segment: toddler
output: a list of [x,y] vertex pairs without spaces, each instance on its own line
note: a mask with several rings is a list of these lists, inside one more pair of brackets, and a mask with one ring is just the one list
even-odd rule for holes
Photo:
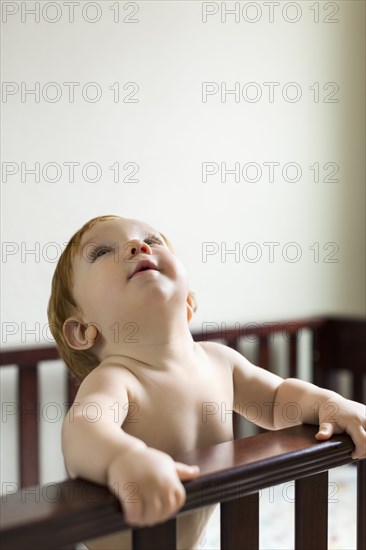
[[[176,462],[169,456],[179,452],[233,440],[231,415],[204,415],[204,404],[215,403],[241,414],[248,409],[247,404],[255,402],[262,414],[256,423],[265,429],[275,430],[295,425],[281,414],[286,403],[297,402],[302,413],[298,423],[320,424],[317,440],[329,439],[334,433],[348,432],[356,446],[351,457],[357,459],[366,457],[366,407],[309,383],[295,379],[284,379],[252,364],[232,348],[213,342],[194,342],[188,326],[196,307],[193,293],[189,289],[187,274],[166,237],[145,223],[116,216],[102,216],[89,221],[72,237],[60,258],[53,279],[48,311],[50,326],[62,357],[73,374],[81,383],[73,405],[65,418],[62,433],[62,446],[66,467],[71,477],[79,476],[109,487],[120,500],[126,521],[132,526],[149,526],[165,521],[183,506],[185,499],[183,482],[199,475],[199,468]],[[214,507],[210,506],[177,518],[177,546],[179,550],[194,549],[201,543],[206,525]],[[131,529],[85,543],[90,550],[131,549]]]

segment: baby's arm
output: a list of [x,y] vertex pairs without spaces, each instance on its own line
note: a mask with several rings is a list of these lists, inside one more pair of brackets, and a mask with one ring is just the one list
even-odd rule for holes
[[146,446],[144,442],[124,432],[121,427],[125,420],[128,412],[128,393],[124,369],[117,366],[104,365],[96,368],[82,383],[72,406],[65,419],[62,430],[62,448],[67,468],[72,477],[79,476],[100,484],[107,485],[118,496],[124,511],[126,521],[132,525],[151,525],[165,520],[177,511],[185,502],[185,490],[180,480],[193,478],[198,474],[199,470],[177,462],[164,452]]
[[328,439],[335,433],[347,432],[351,436],[356,448],[352,454],[353,459],[366,458],[366,409],[365,405],[344,398],[335,392],[321,388],[310,383],[296,379],[284,379],[252,364],[239,353],[227,347],[225,352],[229,358],[233,371],[234,397],[234,410],[266,429],[280,429],[304,423],[321,425],[316,437],[320,440]]
[[296,403],[302,423],[319,424],[320,428],[315,437],[319,440],[329,439],[333,434],[345,432],[349,434],[355,445],[355,449],[352,454],[353,459],[366,458],[366,408],[363,404],[344,398],[335,392],[321,388],[305,381],[290,378],[283,381],[279,387],[274,399],[274,407],[279,409],[275,415],[274,425],[277,429],[288,425],[284,416],[280,411],[283,406],[291,402]]

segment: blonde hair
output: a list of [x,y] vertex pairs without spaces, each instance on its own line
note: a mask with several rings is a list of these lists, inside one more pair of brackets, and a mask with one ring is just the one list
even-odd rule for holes
[[[81,240],[84,234],[96,224],[105,221],[119,218],[119,216],[111,215],[107,215],[94,218],[85,223],[71,238],[59,259],[52,279],[51,292],[47,310],[50,329],[55,340],[61,357],[64,361],[74,377],[81,382],[100,362],[91,350],[75,350],[70,347],[64,335],[63,326],[66,319],[78,311],[78,306],[73,296],[73,274],[72,269],[75,253],[79,252]],[[193,312],[197,309],[194,293],[189,291],[190,304]],[[166,243],[169,250],[174,254],[173,248],[167,237],[160,233]]]

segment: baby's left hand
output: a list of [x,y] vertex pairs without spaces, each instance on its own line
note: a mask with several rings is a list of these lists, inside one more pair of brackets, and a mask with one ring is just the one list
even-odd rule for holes
[[333,398],[329,399],[322,404],[319,409],[319,430],[315,437],[319,440],[328,440],[333,434],[345,432],[351,437],[355,445],[355,449],[351,455],[353,459],[361,459],[366,458],[366,406],[360,403],[346,399],[338,395]]

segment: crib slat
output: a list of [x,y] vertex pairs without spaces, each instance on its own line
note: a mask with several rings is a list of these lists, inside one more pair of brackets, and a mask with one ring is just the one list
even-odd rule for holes
[[[234,439],[237,439],[241,437],[240,426],[240,415],[233,411],[232,421],[233,429],[233,435]],[[239,350],[238,343],[238,339],[236,336],[226,335],[226,345],[237,351]]]
[[361,403],[365,402],[363,394],[363,378],[366,374],[361,372],[359,373],[354,372],[353,375],[353,392],[352,399]]
[[357,464],[358,469],[357,482],[357,550],[361,550],[366,548],[366,482],[366,460],[362,460]]
[[289,363],[289,375],[291,378],[295,378],[297,374],[297,333],[293,334],[292,332],[289,336],[289,348],[290,352]]
[[138,530],[133,530],[132,535],[132,546],[133,550],[150,550],[154,549],[165,550],[172,550],[176,548],[176,520],[175,518],[163,524],[159,524],[153,527],[142,528]]
[[328,470],[318,474],[303,478],[295,481],[295,550],[308,550],[313,547],[319,550],[327,550],[328,511]]
[[243,436],[241,436],[241,418],[240,414],[239,414],[234,411],[233,412],[232,419],[233,433],[233,437],[234,439],[238,439]]
[[312,382],[317,385],[321,387],[325,387],[325,369],[326,365],[323,364],[327,361],[327,353],[321,353],[321,344],[324,348],[325,343],[324,340],[325,340],[324,335],[322,338],[322,332],[320,328],[315,328],[312,332]]
[[226,502],[221,502],[221,550],[230,550],[242,548],[253,550],[259,549],[259,492],[254,494]]
[[226,335],[226,345],[235,350],[236,351],[238,351],[238,339],[236,336]]
[[258,361],[259,366],[267,370],[269,370],[269,340],[268,335],[264,335],[259,337],[259,363]]
[[20,414],[19,419],[20,449],[20,481],[21,487],[27,487],[35,485],[39,483],[39,458],[38,443],[39,435],[38,431],[39,421],[39,406],[37,382],[38,378],[38,371],[37,364],[32,365],[27,365],[27,368],[19,368],[18,390]]

